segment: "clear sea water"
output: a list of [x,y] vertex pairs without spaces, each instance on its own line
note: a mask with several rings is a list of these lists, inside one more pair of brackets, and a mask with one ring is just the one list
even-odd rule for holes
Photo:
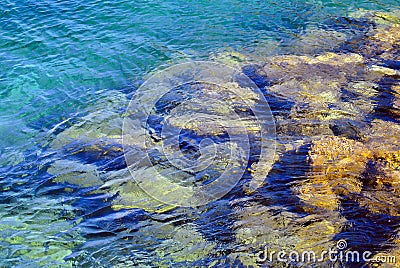
[[[73,0],[2,0],[0,4],[0,182],[2,191],[0,195],[0,221],[2,237],[16,234],[7,230],[18,224],[34,224],[34,220],[30,220],[37,211],[45,211],[41,224],[46,227],[46,216],[54,217],[52,210],[75,214],[74,208],[67,208],[70,204],[61,204],[59,199],[35,195],[35,190],[42,181],[38,158],[46,142],[44,138],[46,132],[65,119],[90,111],[92,104],[100,100],[112,89],[128,94],[136,87],[147,73],[156,68],[186,59],[208,59],[211,55],[228,51],[270,53],[272,47],[279,43],[281,51],[309,27],[319,27],[332,18],[343,16],[358,9],[387,11],[399,6],[399,0],[374,1],[360,0],[261,1],[257,0],[239,1],[234,0],[208,1],[199,0],[179,1],[140,0],[136,1],[94,0],[83,1]],[[37,236],[39,243],[50,240],[56,242],[61,232],[69,230],[76,222],[64,227],[58,224],[53,235],[48,235],[40,226],[36,228],[25,227],[20,230],[28,230],[23,234]],[[6,248],[0,243],[0,266],[16,265],[29,261],[23,257],[10,258],[10,252],[17,249]],[[115,242],[100,254],[114,257],[99,259],[98,263],[107,267],[107,262],[125,254],[121,242]],[[34,266],[50,265],[51,261],[38,253],[38,258],[30,263]],[[85,253],[89,256],[94,253],[96,246],[87,246]],[[95,265],[94,257],[85,259],[87,265]],[[99,238],[97,248],[102,248],[106,243]],[[71,236],[71,241],[80,236],[80,230],[75,230],[76,237]],[[145,230],[141,240],[136,237],[138,245],[145,240]],[[130,212],[117,216],[124,220]],[[66,219],[76,219],[76,216],[66,215]],[[84,216],[78,221],[86,221]]]

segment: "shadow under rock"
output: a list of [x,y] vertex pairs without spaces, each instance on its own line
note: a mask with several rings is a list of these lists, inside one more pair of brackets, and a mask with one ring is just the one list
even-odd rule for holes
[[392,87],[396,84],[400,84],[400,77],[396,78],[392,77],[383,77],[379,82],[379,94],[375,97],[373,99],[376,103],[375,107],[374,112],[368,119],[372,122],[372,119],[380,119],[385,121],[389,121],[397,123],[400,123],[400,110],[396,114],[394,104],[396,98],[393,93]]

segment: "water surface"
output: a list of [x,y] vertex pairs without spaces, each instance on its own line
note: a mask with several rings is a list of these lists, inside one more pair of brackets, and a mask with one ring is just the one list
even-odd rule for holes
[[[69,185],[70,193],[65,191],[65,185],[51,183],[52,175],[47,172],[48,166],[56,159],[65,159],[67,152],[47,150],[54,137],[48,133],[57,134],[87,114],[100,111],[108,112],[108,107],[123,109],[131,95],[148,73],[156,68],[191,59],[207,59],[224,52],[234,51],[256,55],[262,58],[270,55],[303,52],[297,50],[296,40],[310,30],[332,27],[332,20],[360,9],[388,11],[400,6],[397,0],[373,1],[236,1],[232,0],[214,1],[40,1],[17,0],[0,3],[0,171],[0,215],[0,266],[29,265],[36,267],[58,265],[67,266],[71,264],[106,267],[111,265],[158,264],[178,263],[188,265],[185,255],[197,265],[211,265],[214,260],[221,260],[233,250],[240,251],[240,245],[233,244],[235,228],[232,205],[225,199],[200,209],[179,209],[167,215],[160,215],[137,209],[113,211],[110,206],[111,197],[90,193],[90,189]],[[188,247],[188,252],[178,253],[191,241],[196,241],[200,248]],[[276,216],[271,206],[271,215]]]

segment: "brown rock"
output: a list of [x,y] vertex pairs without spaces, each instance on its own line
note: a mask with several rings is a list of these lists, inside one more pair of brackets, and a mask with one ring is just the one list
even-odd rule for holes
[[276,98],[292,103],[288,117],[276,117],[278,134],[308,136],[314,137],[319,136],[332,135],[331,126],[336,124],[336,120],[364,120],[365,115],[374,112],[374,103],[372,99],[377,95],[377,82],[382,78],[384,74],[369,72],[366,67],[364,58],[358,54],[346,54],[326,53],[315,57],[290,55],[270,57],[259,71],[259,75],[267,77],[271,85],[268,89],[269,93]]
[[372,121],[371,127],[361,132],[363,141],[366,145],[374,154],[376,159],[384,160],[389,168],[398,169],[400,168],[400,141],[399,137],[400,129],[400,125],[396,123],[380,120],[376,120]]
[[371,41],[379,46],[379,49],[387,51],[388,50],[393,50],[396,45],[400,44],[400,25],[396,24],[390,27],[385,27],[379,28],[377,29],[375,34],[371,37]]
[[360,193],[362,188],[361,176],[365,169],[366,164],[368,160],[372,155],[371,151],[366,148],[362,143],[344,138],[334,137],[328,137],[312,142],[308,156],[311,169],[307,174],[307,180],[302,184],[295,191],[304,204],[303,210],[310,212],[322,210],[336,210],[340,202],[338,195],[348,195],[354,193]]
[[400,201],[400,142],[399,137],[400,125],[390,122],[379,120],[373,120],[371,128],[363,131],[363,140],[373,154],[373,158],[368,165],[367,171],[365,175],[365,182],[369,184],[367,189],[357,199],[360,205],[366,208],[373,213],[385,214],[393,216],[400,216],[400,208],[397,206]]

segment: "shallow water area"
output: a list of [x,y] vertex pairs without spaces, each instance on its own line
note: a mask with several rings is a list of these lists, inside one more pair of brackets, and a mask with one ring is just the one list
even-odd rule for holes
[[[37,2],[24,0],[0,2],[0,57],[2,61],[0,81],[0,266],[61,267],[126,267],[215,266],[254,267],[264,264],[256,259],[266,245],[273,250],[312,250],[319,252],[334,246],[341,239],[347,242],[347,249],[397,256],[400,262],[399,221],[400,144],[399,140],[400,90],[399,47],[400,17],[398,1],[264,1],[175,2],[171,1],[86,1]],[[271,167],[262,161],[260,150],[265,139],[258,137],[260,130],[249,109],[259,101],[240,84],[230,83],[224,87],[247,98],[246,106],[221,88],[208,89],[198,85],[176,88],[160,98],[145,126],[141,125],[128,150],[138,164],[133,175],[127,166],[121,134],[124,119],[133,115],[127,108],[137,89],[158,69],[193,60],[209,60],[239,69],[257,85],[268,102],[276,123],[276,153]],[[233,138],[242,135],[249,139],[248,161],[232,166],[243,173],[238,183],[222,198],[194,208],[166,204],[147,195],[131,175],[151,181],[154,171],[148,168],[149,161],[165,176],[186,185],[208,185],[228,167],[232,152],[242,156]],[[215,155],[223,156],[198,173],[195,167],[180,174],[168,158],[185,161],[192,164]],[[172,133],[179,129],[177,149],[159,130],[168,124]],[[262,186],[252,193],[247,186],[258,172],[265,173]],[[202,124],[192,120],[194,113],[201,113],[212,119]],[[341,263],[327,260],[313,266],[330,265],[340,267]],[[308,262],[292,262],[293,267],[310,267]],[[375,263],[361,262],[350,265],[370,267]],[[275,260],[272,265],[284,268],[284,263]],[[154,185],[155,192],[165,190],[162,185]],[[171,145],[162,153],[160,143]],[[143,133],[149,134],[145,143],[141,142]],[[244,120],[240,125],[232,113]],[[214,101],[216,95],[226,103]]]

